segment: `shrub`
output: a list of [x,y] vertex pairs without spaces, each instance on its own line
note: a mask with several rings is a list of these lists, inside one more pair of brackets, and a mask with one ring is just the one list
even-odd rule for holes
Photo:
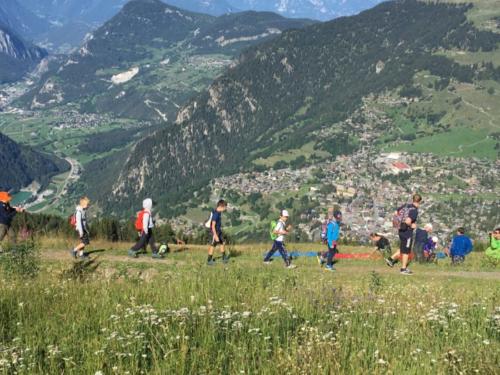
[[1,255],[0,258],[0,267],[5,274],[10,277],[32,278],[37,276],[40,269],[40,258],[37,246],[34,240],[28,240],[14,245],[9,245]]

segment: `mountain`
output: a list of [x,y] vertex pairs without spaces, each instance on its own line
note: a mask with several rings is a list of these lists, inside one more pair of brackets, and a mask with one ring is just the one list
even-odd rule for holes
[[8,28],[0,24],[0,83],[4,83],[16,81],[36,66],[47,55],[46,51],[24,40]]
[[[115,167],[116,181],[111,188],[103,186],[96,189],[109,211],[130,210],[137,197],[151,195],[160,201],[160,210],[165,213],[172,203],[189,199],[194,191],[206,185],[210,179],[244,170],[251,170],[255,160],[311,144],[310,148],[334,155],[354,150],[362,146],[372,147],[372,140],[364,138],[363,120],[358,128],[346,120],[363,104],[363,98],[396,91],[405,97],[418,99],[423,89],[415,86],[414,77],[417,72],[426,72],[446,85],[451,81],[466,85],[477,79],[500,81],[500,69],[491,64],[459,64],[439,52],[452,50],[489,52],[496,49],[500,40],[500,34],[478,29],[465,17],[472,5],[455,5],[410,0],[384,3],[361,14],[286,32],[273,40],[246,50],[234,66],[179,111],[175,127],[165,128],[139,142],[121,166]],[[442,114],[432,121],[438,124]],[[447,131],[437,126],[436,132]]]
[[27,34],[21,34],[27,38],[33,39],[33,41],[54,53],[68,53],[81,44],[86,34],[90,32],[118,13],[127,0],[0,0],[10,4],[10,8],[14,11],[17,9],[29,9],[32,16],[45,24],[43,28],[39,27],[34,32],[29,32],[34,29],[35,21],[32,17],[22,17],[20,18],[29,29]]
[[278,13],[286,17],[315,19],[324,21],[333,19],[338,17],[356,14],[363,10],[368,9],[380,3],[383,0],[281,0],[277,1],[261,0],[228,0],[231,5],[240,9],[250,9],[260,11],[269,11]]
[[17,0],[25,7],[41,17],[47,18],[50,17],[54,19],[67,20],[78,20],[90,24],[102,24],[117,13],[128,0]]
[[49,30],[49,23],[44,19],[36,15],[23,6],[16,0],[0,0],[0,23],[22,37],[28,40],[31,40],[39,34]]
[[0,190],[17,190],[30,184],[34,181],[38,182],[42,185],[46,184],[51,176],[64,172],[68,167],[65,162],[48,155],[42,154],[29,147],[23,146],[18,144],[0,132],[0,163],[2,167],[0,170]]
[[112,113],[118,116],[161,121],[173,120],[179,108],[194,94],[206,88],[243,49],[256,43],[265,41],[277,36],[284,30],[312,24],[309,20],[287,19],[271,13],[244,12],[217,17],[186,11],[164,4],[158,0],[132,0],[115,17],[94,32],[79,50],[68,57],[65,62],[48,73],[42,80],[22,101],[29,109],[44,108],[71,103],[79,106],[80,110],[87,112]]

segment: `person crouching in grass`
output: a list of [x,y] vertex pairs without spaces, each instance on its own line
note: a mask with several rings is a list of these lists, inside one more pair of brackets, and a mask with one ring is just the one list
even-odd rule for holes
[[225,240],[222,229],[222,213],[226,211],[227,207],[227,202],[221,198],[217,204],[216,208],[212,210],[212,212],[209,220],[209,224],[211,239],[211,243],[209,247],[208,254],[207,265],[214,265],[215,261],[213,257],[214,251],[217,246],[220,246],[220,251],[222,255],[223,263],[228,263],[229,259],[225,252]]
[[370,234],[370,239],[373,244],[374,244],[375,248],[372,254],[375,254],[380,253],[383,257],[387,254],[391,254],[391,246],[390,242],[387,238],[380,234],[375,232]]
[[457,229],[457,232],[452,241],[449,249],[448,250],[448,254],[451,259],[452,265],[457,265],[462,263],[465,261],[465,257],[473,250],[473,245],[471,239],[465,235],[465,228],[461,227]]
[[485,251],[485,255],[491,259],[500,261],[500,228],[496,228],[494,231],[489,234],[490,245]]

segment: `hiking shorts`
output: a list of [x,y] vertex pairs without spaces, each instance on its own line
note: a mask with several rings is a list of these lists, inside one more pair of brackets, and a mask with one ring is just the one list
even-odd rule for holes
[[84,244],[85,246],[90,245],[90,237],[88,232],[84,232],[83,236],[80,237],[80,242]]
[[216,241],[216,240],[215,236],[212,236],[211,242],[211,246],[215,247],[219,245],[224,245],[225,243],[225,239],[223,233],[221,232],[222,233],[218,233],[219,241]]
[[401,254],[408,254],[408,256],[411,252],[412,244],[412,238],[410,237],[407,238],[403,237],[400,236],[400,250]]

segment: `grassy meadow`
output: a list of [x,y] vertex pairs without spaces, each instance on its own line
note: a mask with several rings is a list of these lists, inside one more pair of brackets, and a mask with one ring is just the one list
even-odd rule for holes
[[[479,253],[472,254],[462,267],[451,267],[446,259],[435,265],[413,265],[414,276],[406,277],[384,265],[382,259],[364,260],[340,260],[334,274],[320,269],[314,258],[297,258],[295,271],[285,269],[280,258],[267,266],[262,264],[262,255],[268,245],[235,246],[231,250],[233,255],[229,265],[206,266],[205,247],[175,248],[164,260],[156,261],[146,256],[129,260],[125,255],[129,244],[94,243],[92,249],[94,262],[87,265],[71,260],[66,250],[70,245],[68,239],[44,239],[38,246],[40,257],[40,273],[32,279],[4,272],[0,276],[0,373],[15,374],[332,374],[496,374],[500,358],[500,272]],[[291,245],[288,250],[317,250],[319,245]],[[342,252],[366,252],[372,249],[343,247]]]

